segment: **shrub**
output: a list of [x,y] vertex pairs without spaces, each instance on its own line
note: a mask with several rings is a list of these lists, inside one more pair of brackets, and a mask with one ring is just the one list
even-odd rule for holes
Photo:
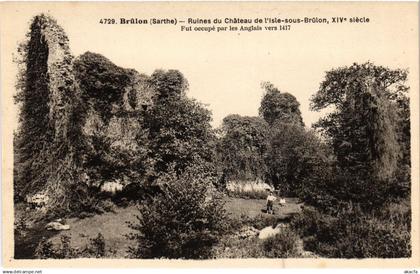
[[135,233],[129,234],[128,238],[136,241],[136,246],[128,248],[132,257],[141,258],[206,258],[210,256],[212,246],[217,243],[226,227],[225,222],[225,213],[222,202],[214,195],[209,195],[208,189],[211,184],[209,178],[188,170],[181,175],[177,175],[173,170],[159,178],[157,182],[161,187],[161,192],[139,207],[138,222],[129,224]]
[[411,257],[411,251],[409,219],[405,213],[397,214],[391,210],[386,209],[378,210],[378,212],[369,214],[364,212],[357,206],[350,207],[343,209],[335,216],[321,213],[314,209],[307,209],[303,211],[301,215],[295,218],[291,225],[298,231],[304,242],[304,248],[325,257],[338,258],[394,258]]
[[57,255],[57,253],[53,246],[52,242],[48,241],[44,238],[43,238],[36,249],[34,254],[36,258],[40,259],[57,258],[56,253]]
[[28,227],[25,220],[25,216],[20,216],[19,218],[15,218],[14,225],[14,234],[17,235],[21,236],[25,235],[28,229]]
[[97,258],[106,257],[115,253],[115,250],[109,249],[106,248],[105,240],[102,234],[98,233],[97,237],[89,239],[89,241],[85,248],[80,250],[71,246],[71,238],[65,235],[61,236],[60,240],[60,244],[55,246],[52,242],[44,238],[41,241],[35,251],[35,257],[39,259],[64,259],[79,258],[83,257],[88,258]]
[[296,233],[289,228],[284,228],[281,232],[272,237],[265,239],[262,243],[262,248],[264,252],[264,257],[271,258],[284,258],[297,257],[299,256],[298,245],[297,245],[299,238]]
[[97,237],[92,239],[90,239],[90,246],[85,250],[89,251],[87,252],[97,258],[100,258],[105,256],[106,255],[106,251],[105,247],[106,247],[104,238],[102,234],[100,233],[98,233]]
[[35,257],[41,259],[60,259],[73,258],[77,257],[77,250],[71,247],[70,242],[71,238],[68,236],[63,235],[60,239],[61,241],[59,246],[55,247],[52,242],[47,240],[48,239],[43,238],[35,251]]
[[298,257],[300,256],[298,246],[299,239],[296,233],[289,228],[284,228],[281,233],[261,241],[258,237],[250,237],[243,239],[236,234],[231,234],[224,236],[217,246],[214,247],[213,258],[283,258]]
[[272,124],[270,141],[270,145],[265,156],[265,159],[271,184],[283,194],[292,197],[298,197],[302,199],[307,199],[307,196],[319,192],[319,189],[323,187],[324,182],[330,175],[330,161],[328,148],[314,132],[307,130],[298,124],[279,123]]
[[[98,194],[97,189],[90,187],[83,183],[74,185],[73,191],[67,194],[71,202],[70,207],[71,212],[69,216],[73,216],[77,217],[88,216],[91,214],[100,214],[104,212],[101,205],[103,204]],[[61,214],[66,213],[64,212],[56,211],[57,218]]]
[[281,220],[282,219],[274,215],[260,214],[252,218],[247,216],[248,215],[242,215],[239,221],[237,222],[233,221],[234,225],[236,222],[235,229],[238,229],[244,226],[251,226],[257,229],[262,229],[269,226],[275,227]]
[[226,235],[228,236],[223,237],[217,246],[214,247],[213,252],[213,258],[236,258],[234,259],[243,258],[263,258],[264,256],[263,250],[261,247],[261,241],[257,237],[253,237],[244,239],[241,239],[235,236],[231,235]]

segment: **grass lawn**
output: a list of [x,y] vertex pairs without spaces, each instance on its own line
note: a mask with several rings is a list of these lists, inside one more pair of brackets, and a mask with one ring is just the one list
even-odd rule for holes
[[[250,199],[236,198],[226,197],[226,209],[229,214],[234,218],[239,218],[243,215],[253,218],[259,215],[264,214],[265,216],[266,203],[266,199]],[[282,206],[279,205],[278,202],[274,204],[273,208],[275,217],[284,218],[296,213],[300,212],[301,208],[301,204],[298,203],[297,199],[291,198],[286,198],[286,204]]]
[[[105,237],[106,249],[116,250],[115,257],[120,258],[128,256],[127,250],[129,246],[134,244],[124,236],[133,231],[128,227],[127,222],[134,222],[138,221],[135,217],[138,213],[136,206],[129,206],[125,208],[122,207],[116,208],[115,212],[109,212],[99,215],[82,219],[74,218],[68,219],[66,223],[70,225],[70,230],[59,232],[51,238],[53,243],[59,243],[61,235],[66,235],[71,237],[71,244],[73,248],[83,249],[89,243],[89,239],[94,238],[100,233]],[[253,218],[259,215],[269,215],[264,213],[266,201],[262,199],[248,199],[225,197],[226,209],[231,218],[239,218],[243,215]],[[274,207],[275,217],[284,218],[300,211],[300,206],[295,199],[286,199],[287,203],[281,207],[277,203]]]
[[136,222],[137,220],[135,216],[139,213],[136,206],[129,206],[125,208],[121,207],[117,207],[114,212],[109,212],[82,219],[75,218],[67,219],[67,224],[70,224],[70,230],[62,231],[53,237],[51,239],[53,243],[59,243],[61,235],[66,235],[71,237],[71,246],[74,248],[82,249],[89,243],[89,239],[97,237],[98,233],[101,233],[105,239],[106,249],[116,250],[115,257],[122,258],[128,255],[127,251],[129,246],[133,246],[129,239],[124,236],[133,231],[128,227],[127,222]]

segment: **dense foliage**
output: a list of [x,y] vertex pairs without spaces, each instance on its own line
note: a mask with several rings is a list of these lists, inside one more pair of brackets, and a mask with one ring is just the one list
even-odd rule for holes
[[[327,72],[326,79],[321,83],[320,90],[312,97],[312,109],[319,110],[329,106],[334,106],[334,111],[319,121],[316,125],[328,139],[337,160],[337,180],[341,181],[342,192],[346,193],[347,200],[364,204],[367,208],[371,208],[384,202],[392,196],[404,196],[404,193],[392,193],[396,188],[407,193],[407,184],[396,180],[397,171],[402,165],[406,173],[410,170],[408,158],[402,158],[401,150],[406,151],[409,146],[409,129],[407,125],[407,112],[406,107],[398,111],[399,107],[404,105],[406,88],[403,83],[406,79],[406,72],[401,70],[392,70],[367,63],[361,65],[355,64],[349,67],[340,68]],[[395,97],[400,98],[400,104],[396,103]]]
[[158,93],[157,100],[171,99],[176,97],[185,96],[185,92],[188,88],[188,83],[182,73],[177,70],[170,70],[166,71],[162,70],[156,70],[151,76],[150,80],[152,84]]
[[159,69],[159,71],[154,72],[150,80],[152,86],[156,88],[157,94],[154,104],[150,110],[145,114],[145,126],[149,129],[150,155],[154,160],[154,172],[156,176],[167,171],[172,168],[179,174],[183,172],[188,166],[194,165],[203,168],[202,172],[212,173],[213,168],[214,156],[215,136],[210,124],[211,118],[211,112],[206,109],[199,103],[185,96],[185,90],[188,85],[186,80],[180,72],[172,70],[166,72]]
[[218,145],[219,164],[226,180],[251,180],[264,179],[266,175],[266,168],[264,160],[264,156],[268,147],[268,124],[262,119],[258,117],[244,117],[237,115],[229,115],[223,119],[222,131],[221,134],[222,136]]
[[112,255],[116,251],[106,247],[104,236],[100,233],[98,233],[97,237],[88,239],[89,241],[84,248],[80,250],[72,247],[71,242],[71,238],[67,236],[61,236],[59,245],[55,245],[51,242],[45,239],[42,240],[35,251],[35,255],[37,259],[63,259],[86,258],[103,258]]
[[266,82],[262,84],[266,92],[262,99],[259,111],[260,116],[263,117],[266,122],[271,125],[276,122],[289,123],[295,123],[299,125],[304,125],[302,120],[301,113],[299,108],[300,104],[292,94],[282,92],[272,84],[268,82]]
[[41,18],[35,18],[31,26],[27,43],[21,46],[20,51],[23,65],[21,69],[24,76],[20,78],[19,89],[16,97],[17,102],[21,104],[20,113],[20,127],[17,135],[15,139],[15,151],[17,160],[15,162],[15,172],[16,174],[14,188],[16,197],[29,192],[25,189],[32,186],[31,182],[36,181],[35,177],[39,171],[35,167],[37,164],[34,155],[39,155],[44,152],[43,147],[51,145],[52,139],[52,130],[49,126],[48,114],[49,110],[47,103],[48,97],[47,65],[48,55],[48,48],[46,44],[45,37],[41,39],[42,35],[39,25],[43,23]]
[[[78,145],[81,139],[80,117],[78,111],[80,104],[79,95],[73,75],[72,60],[68,45],[68,39],[62,28],[52,19],[44,15],[40,15],[33,18],[26,41],[20,46],[20,73],[18,77],[16,101],[20,104],[19,127],[15,137],[15,150],[16,156],[14,170],[15,175],[14,194],[16,200],[22,199],[27,195],[36,192],[44,192],[51,195],[50,203],[51,207],[58,207],[65,210],[70,208],[72,203],[68,198],[67,194],[78,181],[78,174],[81,160],[78,153]],[[53,52],[48,43],[57,43],[56,51],[60,51],[61,55],[53,60],[48,59]]]
[[325,144],[321,142],[315,133],[307,130],[299,125],[294,123],[276,123],[271,130],[270,145],[265,158],[265,162],[267,166],[270,181],[275,187],[281,191],[282,195],[299,197],[303,199],[311,199],[322,183],[330,177],[331,169],[330,170],[331,160],[328,149]]
[[152,183],[160,188],[157,194],[144,202],[139,209],[139,223],[131,225],[138,233],[130,236],[138,242],[136,248],[129,248],[133,257],[150,258],[158,257],[175,258],[204,258],[209,257],[210,247],[216,243],[223,231],[224,223],[224,214],[223,203],[208,193],[214,181],[215,135],[210,125],[211,113],[200,104],[186,97],[185,91],[188,86],[187,82],[181,73],[173,70],[167,71],[158,70],[150,77],[150,85],[156,89],[157,95],[154,99],[154,104],[145,115],[145,126],[148,130],[150,157],[154,160]]
[[90,106],[96,111],[100,113],[100,115],[108,120],[112,114],[113,104],[121,104],[125,87],[129,84],[130,79],[128,70],[118,67],[102,55],[90,52],[86,52],[77,58],[74,63],[74,67],[75,75],[78,80],[84,102],[89,102]]
[[[77,58],[74,63],[75,74],[80,88],[84,105],[79,111],[83,117],[83,127],[84,131],[83,148],[80,152],[83,156],[83,165],[84,173],[88,175],[91,184],[107,180],[119,180],[140,181],[151,170],[152,160],[148,156],[149,151],[148,132],[144,125],[144,112],[136,105],[138,93],[143,93],[147,91],[131,89],[135,80],[136,72],[116,66],[104,56],[98,54],[87,52]],[[124,100],[128,101],[132,109],[127,109]],[[123,97],[127,91],[127,98]]]
[[322,256],[333,258],[399,258],[411,256],[410,229],[410,210],[405,206],[398,206],[394,208],[390,205],[382,209],[378,210],[373,214],[366,214],[360,208],[348,206],[336,215],[332,215],[321,213],[316,209],[306,208],[301,215],[293,221],[293,227],[298,231],[304,242],[304,248],[314,252]]
[[193,167],[178,176],[175,171],[170,171],[158,179],[158,183],[161,187],[161,192],[146,203],[139,206],[138,223],[131,224],[131,228],[136,231],[128,237],[136,241],[136,246],[130,249],[130,254],[136,258],[183,258],[188,259],[207,258],[211,256],[210,252],[213,245],[217,243],[225,228],[225,214],[223,201],[208,190],[212,183],[208,177],[195,171]]
[[[312,209],[304,211],[300,217],[295,220],[295,228],[299,230],[305,244],[305,248],[326,257],[353,258],[379,257],[386,258],[411,257],[411,246],[410,239],[411,223],[410,205],[406,202],[410,189],[410,161],[407,157],[407,153],[410,149],[410,134],[408,100],[406,93],[408,89],[404,84],[408,72],[401,70],[393,70],[368,63],[330,70],[326,75],[326,79],[322,82],[319,91],[312,97],[312,109],[319,110],[332,105],[334,110],[315,125],[325,137],[332,150],[334,157],[331,176],[327,177],[324,183],[317,186],[307,202],[316,206]],[[390,204],[395,200],[398,204]]]

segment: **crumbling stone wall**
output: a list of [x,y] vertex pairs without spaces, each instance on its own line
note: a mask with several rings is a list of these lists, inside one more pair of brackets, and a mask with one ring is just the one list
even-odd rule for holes
[[84,177],[89,181],[89,185],[99,186],[107,181],[119,181],[125,185],[139,178],[146,167],[147,131],[144,127],[142,119],[144,114],[153,102],[154,91],[149,83],[149,77],[131,69],[125,69],[117,66],[105,57],[99,54],[87,52],[76,58],[74,62],[75,75],[80,88],[85,108],[84,120],[82,124],[82,134],[85,142],[85,146]]
[[69,49],[67,36],[62,28],[58,25],[54,19],[44,15],[34,16],[28,35],[28,40],[25,46],[25,58],[24,83],[17,97],[21,105],[20,126],[16,140],[17,163],[15,167],[15,181],[21,196],[36,192],[54,192],[54,196],[58,199],[63,198],[65,191],[64,186],[73,182],[76,168],[76,150],[73,144],[77,143],[78,129],[73,125],[77,119],[74,109],[77,105],[78,95],[72,70],[72,56]]
[[41,193],[50,196],[50,206],[69,208],[75,189],[86,182],[86,177],[92,176],[96,184],[115,179],[124,179],[125,174],[133,174],[126,169],[140,170],[138,166],[144,166],[143,159],[138,156],[144,154],[146,144],[142,144],[142,116],[153,101],[153,91],[148,82],[149,77],[131,69],[120,68],[101,55],[88,52],[76,58],[70,53],[68,37],[54,19],[45,15],[37,15],[32,21],[24,51],[25,66],[22,79],[23,84],[16,97],[20,105],[20,124],[15,144],[15,195],[22,197],[30,194]]

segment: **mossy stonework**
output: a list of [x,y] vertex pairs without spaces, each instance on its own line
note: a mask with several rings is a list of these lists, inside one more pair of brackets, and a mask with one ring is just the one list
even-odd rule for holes
[[[78,57],[74,58],[70,51],[68,38],[62,27],[51,17],[44,15],[34,16],[28,35],[28,40],[25,46],[26,51],[24,84],[19,96],[21,105],[21,125],[15,141],[16,161],[15,173],[17,174],[15,190],[19,185],[20,199],[38,192],[50,196],[49,206],[69,208],[68,190],[83,180],[82,176],[88,177],[94,186],[106,180],[124,180],[123,176],[108,172],[103,159],[99,159],[98,150],[104,150],[109,154],[130,150],[134,153],[145,148],[137,141],[138,133],[142,128],[142,116],[153,103],[154,92],[149,81],[149,77],[134,70],[118,67],[102,55],[87,52]],[[107,146],[93,148],[93,140],[101,139]],[[95,166],[95,172],[89,173],[89,169]],[[39,172],[40,165],[44,169]],[[111,162],[116,159],[107,159]]]
[[23,187],[22,195],[26,195],[35,192],[54,192],[53,196],[60,200],[51,199],[51,204],[61,203],[65,195],[64,185],[73,184],[75,174],[73,166],[77,166],[77,153],[72,139],[78,136],[78,129],[74,122],[76,118],[74,114],[74,109],[78,104],[78,93],[73,73],[72,64],[73,57],[70,52],[68,44],[68,39],[62,28],[58,25],[54,19],[44,15],[40,15],[33,18],[28,36],[29,40],[26,45],[26,78],[20,95],[21,101],[21,126],[16,141],[17,157],[23,160],[15,168],[20,170],[16,183]]

